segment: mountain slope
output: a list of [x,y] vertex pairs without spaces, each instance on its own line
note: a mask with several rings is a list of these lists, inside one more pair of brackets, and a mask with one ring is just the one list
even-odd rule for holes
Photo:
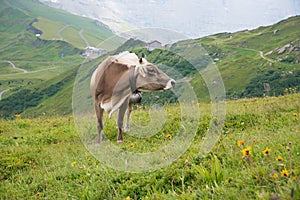
[[[209,71],[209,67],[211,63],[217,66],[219,70],[225,86],[226,94],[227,98],[261,97],[267,95],[274,95],[276,96],[299,91],[300,79],[299,48],[297,43],[300,33],[300,17],[295,16],[273,25],[252,30],[247,30],[234,33],[222,33],[193,40],[180,41],[167,47],[150,51],[146,49],[144,44],[137,40],[130,39],[119,48],[119,51],[126,50],[130,50],[141,56],[146,56],[148,61],[158,64],[161,68],[164,64],[175,70],[185,78],[179,77],[175,77],[178,81],[176,87],[181,87],[184,81],[188,81],[191,85],[200,102],[201,101],[211,101],[208,87],[203,77],[203,73]],[[171,92],[158,92],[153,93],[143,93],[143,103],[153,103],[176,102],[176,96]],[[276,49],[284,47],[288,41],[292,41],[293,51],[288,50],[283,54],[278,54]],[[196,45],[203,47],[205,51],[200,56]],[[296,58],[291,62],[285,61],[290,57]],[[276,55],[268,54],[271,50]],[[186,57],[180,56],[185,55]]]
[[[49,32],[44,36],[40,36],[44,39],[61,39],[68,40],[69,35],[65,35],[61,38],[58,32],[61,28],[66,27],[66,30],[72,28],[76,30],[76,36],[77,40],[82,40],[87,39],[84,37],[88,37],[90,41],[89,42],[91,46],[95,46],[107,38],[114,35],[110,29],[99,21],[86,18],[74,15],[61,10],[49,7],[44,5],[38,1],[22,0],[10,1],[6,0],[4,2],[7,6],[18,9],[36,19],[36,21],[33,25],[38,28],[43,32]],[[82,48],[87,46],[84,42],[82,46],[75,43],[73,45]],[[82,32],[83,38],[79,34],[80,30],[84,31]],[[53,29],[58,31],[53,32]]]
[[[189,79],[192,86],[199,99],[206,101],[210,101],[209,92],[206,84],[201,75],[197,71],[203,72],[208,66],[207,56],[200,58],[198,53],[193,49],[196,43],[205,49],[211,60],[218,68],[221,74],[225,86],[227,98],[261,97],[267,95],[274,95],[276,96],[299,91],[300,81],[300,16],[295,16],[270,26],[256,28],[258,29],[241,31],[234,33],[221,33],[193,40],[180,41],[174,44],[169,48],[161,49],[157,49],[153,51],[141,50],[141,49],[134,51],[141,55],[146,55],[149,61],[166,65],[174,68]],[[182,55],[182,51],[190,60],[178,59],[178,55]],[[186,61],[197,60],[201,62],[193,66]],[[174,56],[171,52],[181,52]],[[167,99],[171,99],[169,95]]]
[[[0,2],[0,91],[1,95],[0,108],[0,116],[10,117],[17,113],[23,112],[27,109],[31,109],[36,106],[49,99],[69,84],[73,84],[69,81],[74,79],[76,70],[80,64],[85,60],[81,55],[86,44],[95,45],[109,37],[113,36],[113,33],[99,22],[89,19],[69,14],[69,13],[48,7],[36,1],[26,0],[16,0],[12,1],[6,0]],[[61,32],[62,37],[60,38],[53,36],[58,32],[54,31],[64,26],[69,27]],[[62,114],[66,111],[60,107],[55,106]],[[53,92],[50,96],[45,93],[48,89]],[[61,107],[63,107],[70,102],[64,102]],[[68,77],[68,84],[63,80]]]
[[247,30],[234,33],[221,33],[196,40],[204,46],[216,63],[222,75],[227,91],[229,97],[245,97],[269,95],[283,95],[285,88],[295,88],[299,91],[300,51],[300,16],[295,16],[282,21],[274,25],[251,30]]
[[[130,50],[137,53],[140,56],[146,56],[149,61],[160,65],[160,67],[164,65],[168,66],[180,73],[183,77],[175,77],[178,81],[177,87],[181,87],[183,81],[188,81],[191,85],[200,101],[211,101],[207,86],[201,74],[205,71],[209,71],[209,64],[213,63],[218,67],[225,85],[227,98],[260,97],[266,95],[280,95],[297,92],[299,91],[300,79],[299,42],[300,28],[300,17],[296,16],[282,21],[274,25],[251,30],[246,30],[234,33],[221,33],[193,40],[180,41],[165,48],[148,51],[145,47],[146,44],[141,41],[131,39],[126,42],[111,54],[115,54],[119,51]],[[48,77],[41,77],[41,73],[37,76],[30,74],[30,79],[23,79],[24,82],[32,81],[38,87],[52,89],[58,86],[56,91],[53,95],[49,96],[42,94],[38,105],[21,111],[26,113],[26,115],[37,115],[43,113],[50,113],[62,114],[71,112],[72,86],[75,74],[70,71],[74,70],[74,66],[78,66],[80,59],[74,55],[68,55],[64,58],[54,57],[52,64],[61,62],[70,66],[66,68],[59,67],[49,71],[49,76],[56,76],[61,78],[52,79]],[[106,55],[88,63],[83,63],[80,76],[76,77],[80,82],[84,82],[86,86],[82,93],[85,98],[89,98],[88,84],[92,71]],[[158,92],[153,93],[143,93],[143,103],[153,103],[176,102],[176,96],[171,92]],[[0,85],[0,90],[7,89],[8,82],[19,75],[9,74]],[[198,54],[192,49],[193,43],[202,46],[207,52],[203,52],[204,56],[200,58]],[[59,83],[66,77],[73,73],[71,81],[60,86]],[[179,55],[178,52],[185,52],[190,58],[187,60]],[[55,80],[52,82],[44,82],[47,86],[42,87],[41,82],[47,80]],[[188,60],[194,60],[198,62],[193,66]],[[32,95],[34,86],[29,87]],[[18,91],[15,87],[11,93]],[[12,112],[8,115],[12,116],[16,112]],[[35,30],[27,30],[25,35],[31,31]],[[0,106],[5,100],[5,98],[0,102]],[[32,43],[39,43],[34,39]],[[6,92],[4,97],[9,97]],[[56,107],[58,101],[60,106]],[[44,90],[39,89],[40,93]],[[58,50],[52,52],[60,52]],[[21,81],[20,76],[18,81]]]

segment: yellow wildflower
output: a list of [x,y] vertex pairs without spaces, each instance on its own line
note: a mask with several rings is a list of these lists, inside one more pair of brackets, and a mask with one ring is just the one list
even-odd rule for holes
[[239,148],[242,144],[243,146],[245,142],[244,140],[239,140],[237,143],[237,144]]
[[285,169],[284,168],[281,172],[281,175],[284,176],[289,176],[289,171]]
[[73,166],[74,166],[78,163],[74,161],[70,164]]
[[296,117],[297,117],[298,114],[297,113],[293,113],[293,116]]
[[169,133],[166,137],[169,139],[172,139],[172,135],[170,134]]
[[135,144],[133,143],[131,143],[131,148],[134,148],[135,146]]
[[265,155],[270,153],[271,149],[270,150],[267,146],[267,148],[261,152],[264,154],[265,154]]
[[248,147],[240,151],[244,154],[243,155],[242,158],[243,158],[250,155],[250,152],[252,148],[250,147]]
[[15,117],[19,118],[21,115],[19,114],[15,114]]
[[274,173],[273,176],[274,179],[278,178],[278,174],[276,173]]
[[124,199],[126,200],[130,200],[131,199],[130,196],[128,196]]
[[276,159],[276,161],[283,161],[283,159],[279,154]]

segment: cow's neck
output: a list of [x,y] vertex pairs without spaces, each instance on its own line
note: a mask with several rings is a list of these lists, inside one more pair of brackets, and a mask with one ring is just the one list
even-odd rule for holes
[[136,81],[137,77],[135,75],[135,66],[131,66],[130,68],[129,75],[130,86],[131,92],[132,94],[140,92],[137,90],[136,84]]

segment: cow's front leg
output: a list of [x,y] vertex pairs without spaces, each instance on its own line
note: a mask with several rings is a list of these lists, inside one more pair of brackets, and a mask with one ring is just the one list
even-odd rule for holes
[[99,106],[98,102],[95,101],[94,106],[97,118],[98,126],[97,125],[98,130],[98,134],[96,142],[99,143],[101,143],[102,139],[102,131],[104,127],[103,116],[103,111],[104,111],[101,107],[100,109],[100,104]]
[[119,143],[123,143],[123,139],[122,132],[123,122],[125,113],[128,106],[128,101],[125,101],[121,106],[119,109],[117,120],[118,134],[117,142]]
[[130,130],[130,115],[132,111],[132,104],[130,103],[129,102],[128,107],[126,111],[126,121],[124,129],[124,132],[129,132]]

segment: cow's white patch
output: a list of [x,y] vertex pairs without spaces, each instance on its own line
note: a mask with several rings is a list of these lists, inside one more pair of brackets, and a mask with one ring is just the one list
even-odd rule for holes
[[146,77],[146,72],[145,68],[141,65],[139,66],[137,66],[136,69],[141,76]]
[[124,51],[126,52],[123,52],[117,55],[113,56],[118,62],[129,65],[140,65],[139,62],[139,60],[136,54],[134,53],[129,53],[128,51]]
[[109,112],[108,113],[112,110],[112,102],[110,101],[106,103],[101,103],[101,108],[105,110],[105,112]]
[[164,90],[168,90],[172,88],[173,88],[174,84],[175,84],[175,80],[171,79],[167,82],[167,83],[164,89]]
[[146,69],[145,67],[147,64],[148,63],[146,59],[144,58],[142,58],[142,63],[139,62],[139,58],[138,57],[135,53],[131,53],[127,51],[126,51],[114,56],[113,56],[118,62],[131,66],[131,65],[135,65],[136,67],[136,72],[139,72],[144,78],[146,74]]
[[96,81],[96,77],[97,71],[96,69],[92,75],[91,80],[90,84],[91,82],[91,85],[95,83]]
[[128,105],[129,98],[129,94],[128,96],[126,96],[120,99],[118,99],[117,103],[114,103],[113,105],[114,100],[112,98],[109,102],[103,103],[102,104],[101,102],[100,107],[105,110],[104,111],[108,113],[108,117],[111,118],[112,114],[117,111],[124,102],[125,100]]

